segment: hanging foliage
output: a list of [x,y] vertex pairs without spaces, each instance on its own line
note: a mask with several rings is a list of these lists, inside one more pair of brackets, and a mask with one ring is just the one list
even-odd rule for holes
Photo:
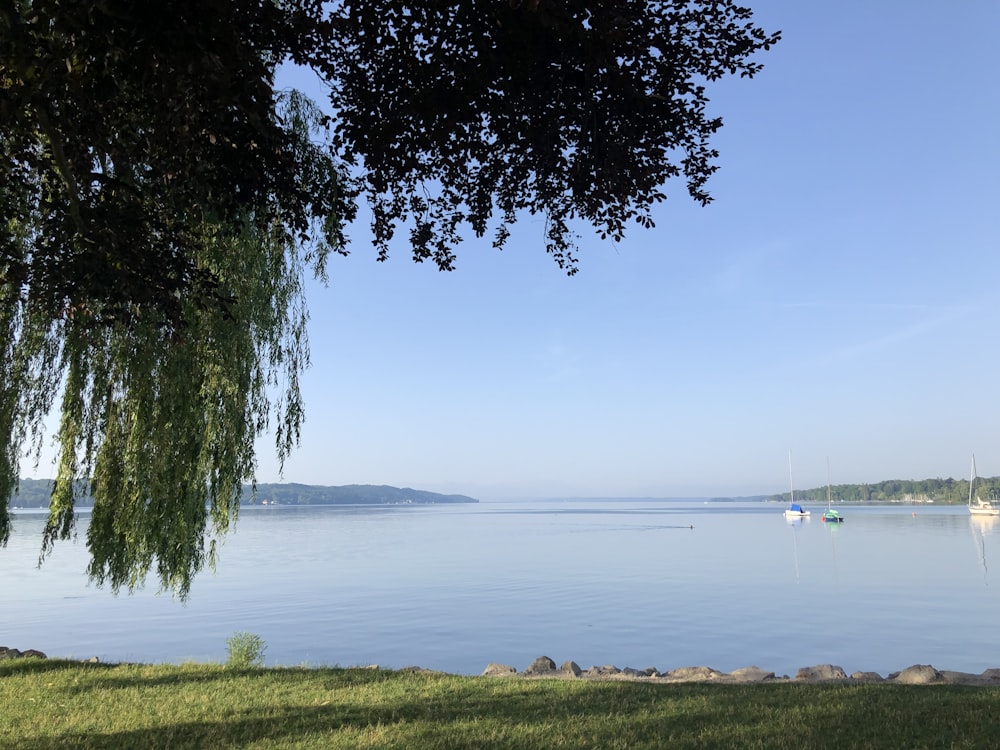
[[[0,14],[0,498],[15,492],[23,456],[39,456],[47,416],[58,414],[56,471],[41,556],[74,531],[74,507],[84,492],[94,497],[87,537],[91,578],[116,590],[140,587],[149,573],[182,598],[237,514],[243,483],[253,481],[255,439],[273,429],[282,462],[297,441],[304,413],[297,378],[309,362],[303,282],[309,272],[323,275],[328,254],[348,252],[344,228],[355,218],[361,198],[372,212],[376,254],[384,260],[397,229],[406,227],[413,259],[454,269],[463,232],[486,235],[501,249],[519,215],[545,216],[545,248],[570,275],[577,270],[573,239],[577,224],[590,225],[604,238],[621,239],[629,222],[652,227],[651,210],[670,178],[682,177],[692,198],[704,204],[716,154],[708,142],[722,122],[706,113],[706,83],[728,73],[752,77],[761,67],[751,58],[779,39],[752,25],[750,11],[728,0],[634,1],[477,0],[415,3],[398,0],[165,0],[159,3],[14,0]],[[326,117],[302,94],[275,91],[275,67],[286,62],[311,67],[328,85],[332,115]],[[11,533],[8,505],[0,502],[0,545]]]

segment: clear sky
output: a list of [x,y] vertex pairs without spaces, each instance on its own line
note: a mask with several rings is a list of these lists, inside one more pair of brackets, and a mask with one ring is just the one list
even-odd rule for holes
[[[760,58],[766,67],[754,80],[727,79],[710,88],[711,110],[726,121],[715,141],[721,167],[708,185],[716,201],[704,208],[691,201],[681,184],[667,186],[670,199],[656,210],[656,229],[631,228],[627,240],[616,245],[582,232],[579,275],[568,278],[545,253],[542,220],[525,220],[502,253],[470,236],[459,250],[458,270],[448,274],[412,262],[403,240],[388,263],[376,263],[363,219],[351,229],[352,257],[331,259],[329,286],[310,289],[312,367],[303,378],[307,417],[300,446],[280,479],[269,446],[262,443],[258,480],[334,485],[356,483],[389,484],[490,499],[577,496],[687,496],[742,495],[787,491],[791,450],[796,489],[826,485],[828,459],[833,483],[967,476],[972,451],[981,476],[1000,476],[1000,300],[1000,86],[999,3],[994,0],[943,3],[936,0],[746,0],[763,28],[783,30],[783,42]],[[290,75],[285,80],[307,88],[310,82]]]

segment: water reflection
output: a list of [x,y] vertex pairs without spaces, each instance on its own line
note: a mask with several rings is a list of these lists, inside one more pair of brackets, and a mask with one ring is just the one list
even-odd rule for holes
[[986,552],[986,538],[996,533],[1000,519],[996,516],[969,516],[969,522],[977,557],[982,565],[984,583],[988,584],[988,568]]
[[796,584],[800,583],[800,573],[797,536],[805,521],[807,521],[809,517],[791,517],[785,516],[785,521],[791,532],[793,541],[793,550],[795,578]]
[[840,532],[841,527],[841,523],[823,523],[824,526],[830,538],[833,570],[834,583],[839,583],[839,569],[837,561],[836,543],[836,539]]

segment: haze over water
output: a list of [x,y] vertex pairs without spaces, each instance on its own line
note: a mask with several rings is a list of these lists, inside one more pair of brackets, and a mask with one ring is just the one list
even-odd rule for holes
[[631,500],[569,500],[537,502],[485,502],[475,505],[243,509],[236,529],[222,548],[218,572],[201,574],[186,605],[149,590],[117,597],[85,583],[84,515],[77,544],[62,543],[39,570],[35,566],[44,516],[18,510],[10,545],[0,552],[0,577],[5,603],[0,620],[0,645],[39,649],[52,656],[123,661],[225,660],[225,640],[236,631],[256,632],[267,642],[267,664],[418,666],[473,675],[493,661],[523,669],[540,654],[586,667],[605,664],[665,670],[701,664],[725,671],[751,665],[793,676],[799,667],[827,663],[885,675],[917,663],[977,673],[1000,663],[1000,523],[970,518],[964,506],[840,507],[847,520],[841,527],[820,523],[818,506],[809,522],[789,524],[777,504]]

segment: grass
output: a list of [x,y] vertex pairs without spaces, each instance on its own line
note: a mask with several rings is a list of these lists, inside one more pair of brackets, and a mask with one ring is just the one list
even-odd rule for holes
[[232,669],[221,665],[109,665],[50,660],[20,659],[0,662],[0,747],[10,750],[61,748],[514,748],[949,748],[996,747],[996,725],[1000,717],[1000,687],[812,684],[707,685],[469,677],[369,669],[307,668]]

